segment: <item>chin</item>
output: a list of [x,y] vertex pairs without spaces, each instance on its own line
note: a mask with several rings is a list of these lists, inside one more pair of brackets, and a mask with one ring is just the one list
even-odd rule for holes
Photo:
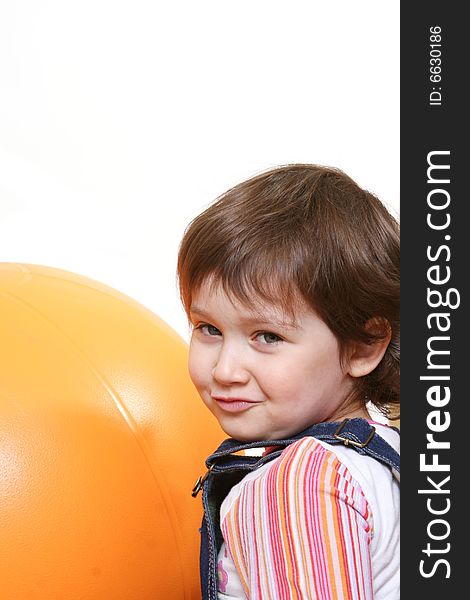
[[241,433],[243,432],[233,430],[229,428],[225,429],[223,428],[224,432],[231,438],[243,443],[249,443],[265,439],[263,437],[259,437],[254,435],[249,435]]
[[252,442],[265,440],[267,438],[261,433],[257,434],[256,432],[247,432],[246,428],[230,426],[230,425],[225,426],[225,424],[219,421],[219,423],[224,432],[231,438],[232,438],[243,443],[248,443]]

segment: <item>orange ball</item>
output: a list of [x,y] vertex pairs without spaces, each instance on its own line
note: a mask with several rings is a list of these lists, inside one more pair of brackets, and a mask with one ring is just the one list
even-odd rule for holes
[[167,325],[147,309],[120,292],[88,278],[53,268],[22,264],[0,263],[0,576],[2,600],[171,600],[200,598],[198,569],[199,533],[202,512],[200,496],[194,500],[190,494],[196,478],[204,472],[204,460],[225,436],[200,400],[187,375],[187,344]]

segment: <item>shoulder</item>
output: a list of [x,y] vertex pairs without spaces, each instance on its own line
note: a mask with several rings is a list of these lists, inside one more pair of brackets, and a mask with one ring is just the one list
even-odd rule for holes
[[[341,444],[332,445],[322,441],[316,440],[317,444],[322,445],[328,453],[333,454],[341,465],[340,470],[357,483],[366,498],[373,506],[375,515],[388,510],[395,514],[399,511],[399,484],[390,468],[369,455],[360,454],[351,448]],[[374,423],[378,434],[399,453],[400,449],[400,434],[392,428],[382,424]]]
[[[381,497],[394,490],[393,478],[389,469],[371,457],[361,455],[350,448],[338,445],[331,445],[311,437],[304,437],[291,444],[276,458],[249,474],[230,491],[222,506],[222,516],[228,511],[235,501],[259,498],[269,499],[270,504],[280,499],[284,502],[297,502],[299,494],[303,494],[305,500],[317,498],[319,502],[341,501],[353,507],[368,520],[372,512],[368,502],[372,499],[375,509],[374,513],[379,511]],[[400,438],[391,428],[386,434],[389,442]],[[394,503],[398,500],[394,493]]]
[[286,479],[291,479],[297,477],[319,479],[324,479],[331,472],[337,472],[340,467],[340,462],[334,452],[329,448],[322,444],[316,439],[312,437],[304,437],[289,445],[282,453],[278,459],[273,461],[271,469],[277,472],[279,477]]
[[280,456],[243,479],[234,494],[245,496],[253,494],[270,499],[275,502],[302,504],[306,502],[320,505],[326,502],[336,502],[340,501],[352,506],[367,519],[369,512],[366,499],[360,485],[349,471],[348,467],[334,451],[333,447],[329,447],[313,437],[304,437],[289,445]]
[[288,493],[298,487],[302,488],[302,493],[324,498],[329,497],[331,501],[340,500],[352,505],[367,518],[368,512],[367,501],[360,484],[352,474],[348,466],[334,450],[333,446],[329,446],[312,437],[305,437],[295,442],[286,448],[277,461],[273,461],[271,478],[276,480],[279,485]]
[[[399,546],[400,530],[399,526],[400,506],[400,487],[390,468],[370,456],[362,455],[343,445],[330,445],[322,442],[318,442],[335,455],[351,479],[360,490],[367,504],[372,535],[372,546],[371,550],[373,558],[382,564],[387,564],[387,561],[394,565]],[[394,429],[380,424],[374,424],[379,435],[384,439],[399,453],[400,447],[400,436]]]
[[[377,487],[385,489],[385,483],[389,486],[398,485],[390,468],[371,456],[358,453],[351,448],[341,444],[332,445],[321,441],[317,441],[335,455],[344,466],[361,485],[368,496],[370,491],[377,492]],[[381,437],[393,448],[399,453],[400,451],[400,435],[395,429],[379,423],[374,423],[377,433]]]

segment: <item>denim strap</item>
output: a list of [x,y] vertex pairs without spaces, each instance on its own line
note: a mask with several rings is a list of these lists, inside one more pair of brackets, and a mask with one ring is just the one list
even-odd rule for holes
[[[245,443],[232,439],[225,440],[219,447],[206,461],[206,466],[213,474],[232,469],[242,469],[250,471],[259,467],[278,456],[290,444],[304,437],[313,437],[333,445],[343,444],[364,455],[369,455],[400,473],[400,457],[397,451],[376,432],[375,428],[367,420],[360,418],[353,419],[346,419],[340,423],[336,422],[328,422],[316,424],[297,434],[287,439],[267,441],[268,440]],[[244,450],[263,447],[278,448],[273,450],[263,457],[241,456],[233,454]]]

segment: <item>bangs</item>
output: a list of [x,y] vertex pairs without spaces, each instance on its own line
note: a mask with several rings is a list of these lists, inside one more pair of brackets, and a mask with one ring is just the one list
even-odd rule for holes
[[219,256],[212,261],[198,261],[196,257],[192,268],[186,269],[184,280],[180,281],[181,295],[187,315],[191,306],[193,296],[199,291],[202,285],[208,285],[211,293],[215,293],[220,286],[227,296],[240,303],[254,313],[259,313],[266,304],[273,306],[289,317],[293,323],[300,307],[310,303],[304,296],[299,286],[300,281],[298,265],[292,262],[292,257],[287,257],[282,248],[277,248],[274,252],[270,249],[255,253],[251,252],[242,253],[239,246],[238,252],[231,252],[226,246],[223,258]]

